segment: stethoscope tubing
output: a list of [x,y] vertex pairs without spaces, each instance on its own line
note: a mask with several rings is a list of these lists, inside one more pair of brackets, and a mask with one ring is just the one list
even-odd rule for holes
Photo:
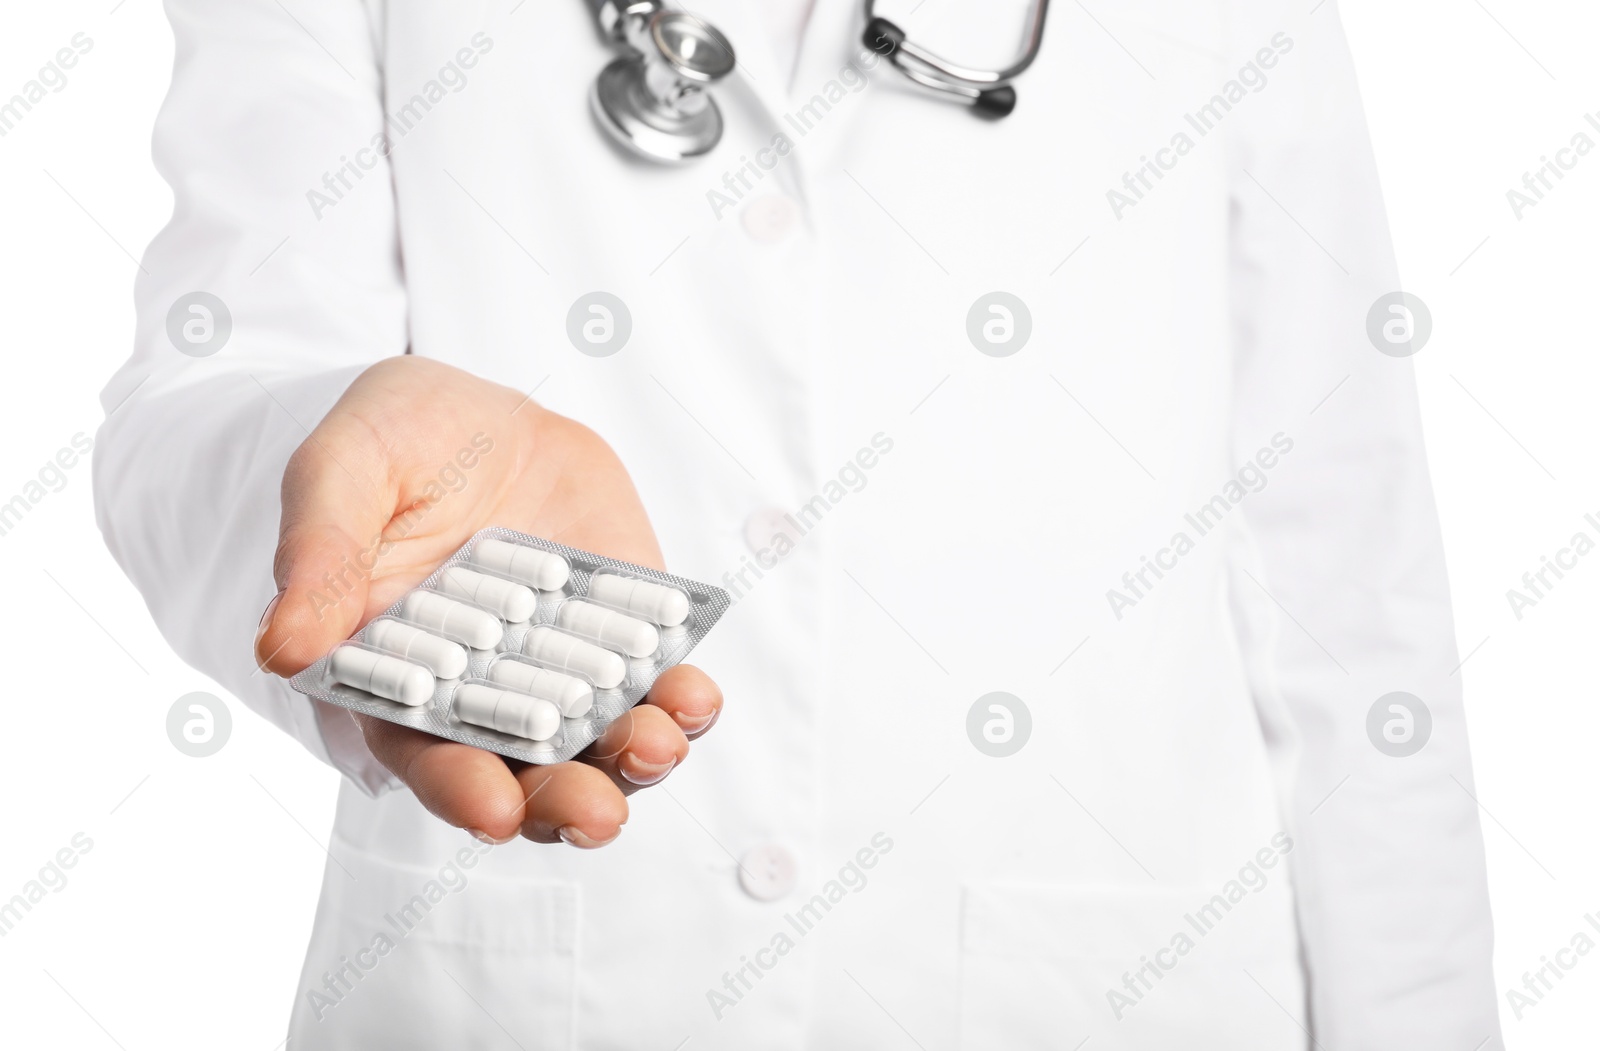
[[[985,90],[1006,86],[1029,68],[1040,53],[1049,0],[1036,0],[1032,6],[1024,44],[1020,56],[1009,66],[1000,70],[979,70],[957,65],[916,44],[893,22],[875,15],[876,0],[864,0],[868,29],[866,35],[866,45],[884,53],[899,70],[915,82],[934,89],[975,96]],[[874,47],[874,39],[889,41],[893,48]]]

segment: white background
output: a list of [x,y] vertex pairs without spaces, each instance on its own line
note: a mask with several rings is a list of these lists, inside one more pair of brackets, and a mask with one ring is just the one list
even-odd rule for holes
[[[1594,832],[1600,717],[1593,706],[1600,552],[1585,560],[1518,621],[1505,593],[1586,525],[1583,515],[1600,511],[1600,482],[1593,467],[1596,303],[1600,298],[1600,153],[1582,160],[1543,202],[1516,218],[1505,193],[1584,129],[1584,112],[1600,112],[1600,9],[1580,1],[1347,0],[1343,11],[1361,79],[1406,287],[1432,306],[1434,336],[1416,360],[1454,590],[1497,930],[1496,974],[1510,1049],[1591,1047],[1600,1024],[1600,952],[1586,958],[1518,1021],[1504,994],[1571,940],[1587,912],[1600,912],[1600,856]],[[219,757],[197,761],[177,753],[165,736],[166,711],[183,692],[216,688],[172,657],[95,531],[86,462],[0,542],[5,660],[13,672],[0,764],[0,797],[7,803],[0,849],[0,901],[10,897],[80,831],[94,842],[69,877],[0,942],[0,1041],[10,1046],[162,1048],[227,1046],[268,1051],[281,1043],[316,900],[337,778],[237,704],[233,736]],[[9,351],[0,424],[0,504],[14,495],[79,431],[92,436],[101,416],[97,390],[129,349],[134,259],[169,215],[170,195],[149,164],[149,130],[171,68],[169,31],[154,0],[59,0],[50,4],[9,3],[0,40],[0,95],[8,96],[79,31],[95,41],[63,90],[48,97],[0,142],[0,201],[4,202],[0,325]],[[89,643],[101,657],[75,662],[74,649]]]

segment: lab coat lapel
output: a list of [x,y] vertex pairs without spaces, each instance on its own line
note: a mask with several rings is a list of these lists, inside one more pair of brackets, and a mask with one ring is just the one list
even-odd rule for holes
[[864,46],[861,40],[865,27],[864,6],[861,0],[814,0],[794,75],[791,95],[798,99],[810,98],[819,85],[836,76],[842,67],[860,54]]
[[867,52],[861,38],[865,27],[862,0],[815,0],[792,79],[781,129],[797,143],[797,154],[808,168],[832,162],[849,137],[843,133],[861,112],[860,98],[875,77],[895,76],[886,70],[887,64]]

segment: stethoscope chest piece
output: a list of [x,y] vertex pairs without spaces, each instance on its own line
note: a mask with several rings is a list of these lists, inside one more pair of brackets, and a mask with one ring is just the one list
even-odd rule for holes
[[618,28],[635,52],[616,59],[604,68],[594,84],[590,99],[596,119],[615,140],[634,153],[661,162],[681,162],[710,152],[723,134],[723,117],[707,89],[735,69],[734,49],[721,33],[704,21],[686,13],[655,8],[641,18],[625,19]]

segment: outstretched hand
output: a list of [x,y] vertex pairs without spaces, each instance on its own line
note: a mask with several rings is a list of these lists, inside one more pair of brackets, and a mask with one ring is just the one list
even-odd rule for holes
[[[542,408],[522,394],[430,359],[407,356],[383,360],[362,374],[290,459],[283,481],[280,537],[273,568],[279,591],[263,618],[256,644],[256,659],[267,670],[287,678],[306,668],[415,586],[483,526],[500,525],[636,564],[664,569],[658,542],[628,474],[608,444],[586,427]],[[713,725],[722,707],[721,691],[695,667],[681,665],[664,672],[641,704],[622,716],[574,761],[544,766],[528,765],[384,720],[356,714],[372,754],[441,819],[495,842],[514,837],[595,848],[615,840],[628,816],[627,795],[664,777],[689,754],[689,742]]]

